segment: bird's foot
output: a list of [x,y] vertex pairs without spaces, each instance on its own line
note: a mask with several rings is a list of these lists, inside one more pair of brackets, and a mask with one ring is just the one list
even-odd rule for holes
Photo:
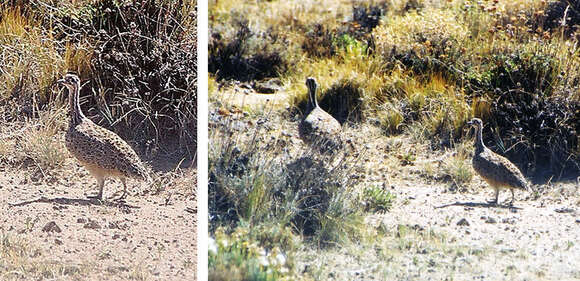
[[93,193],[88,193],[84,195],[89,199],[94,200],[101,200],[103,199],[103,195],[102,192],[91,192]]
[[[125,191],[118,191],[110,197],[108,198],[111,200],[124,202],[127,197],[127,192]],[[119,194],[120,192],[120,196]]]
[[495,206],[499,205],[499,202],[496,200],[490,200],[486,202],[489,204]]

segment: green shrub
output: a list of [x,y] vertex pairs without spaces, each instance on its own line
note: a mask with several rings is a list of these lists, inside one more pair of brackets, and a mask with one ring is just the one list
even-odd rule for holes
[[374,185],[365,188],[363,194],[363,199],[361,200],[365,202],[365,209],[368,211],[387,211],[391,209],[393,202],[395,198],[395,195],[390,193],[389,191],[385,191],[384,188]]
[[[214,232],[215,238],[210,238],[209,247],[208,263],[209,267],[209,280],[251,280],[262,281],[277,280],[291,276],[294,265],[293,257],[297,241],[289,229],[280,227],[252,229],[245,226],[240,226],[230,233],[226,233],[225,229],[219,228]],[[256,235],[262,238],[267,237],[273,239],[274,243],[264,246],[264,243]],[[281,241],[280,237],[291,240],[289,245],[286,241]]]

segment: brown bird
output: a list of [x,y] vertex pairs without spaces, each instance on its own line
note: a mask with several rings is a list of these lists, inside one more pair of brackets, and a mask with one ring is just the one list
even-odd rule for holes
[[84,115],[80,107],[79,101],[80,89],[80,80],[78,76],[73,74],[68,74],[56,82],[65,86],[69,92],[69,107],[70,118],[69,127],[65,135],[65,144],[68,150],[90,173],[96,179],[99,190],[95,195],[90,195],[86,197],[102,200],[103,194],[104,182],[107,177],[115,177],[120,179],[124,187],[122,194],[118,199],[120,200],[125,198],[127,194],[126,178],[132,178],[150,181],[150,178],[145,167],[136,153],[127,143],[116,134],[94,123]]
[[474,126],[476,130],[475,153],[472,162],[474,170],[493,188],[495,189],[495,200],[489,202],[491,203],[498,204],[499,191],[503,188],[511,189],[512,197],[511,205],[515,200],[514,189],[529,191],[531,191],[524,177],[519,169],[511,162],[507,158],[495,153],[486,147],[483,141],[482,136],[483,123],[481,119],[477,118],[473,118],[468,124]]
[[314,78],[310,77],[306,79],[306,84],[309,94],[307,109],[305,116],[299,125],[299,134],[302,140],[306,143],[320,145],[320,147],[323,151],[332,150],[339,146],[341,142],[340,139],[341,126],[339,122],[329,114],[319,107],[316,97],[317,82]]

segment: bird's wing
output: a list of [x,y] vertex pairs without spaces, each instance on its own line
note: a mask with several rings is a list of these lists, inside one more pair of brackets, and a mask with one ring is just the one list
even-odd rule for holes
[[527,190],[528,186],[524,177],[520,170],[511,162],[506,158],[498,154],[489,151],[483,156],[487,159],[489,163],[488,172],[491,174],[487,176],[495,176],[499,182],[510,183],[510,185],[522,189]]
[[108,169],[118,170],[126,176],[147,179],[146,170],[136,152],[126,142],[113,132],[94,124],[91,125],[87,123],[77,127],[78,136],[76,141],[83,142],[87,146],[93,155],[88,162],[99,165],[101,167]]

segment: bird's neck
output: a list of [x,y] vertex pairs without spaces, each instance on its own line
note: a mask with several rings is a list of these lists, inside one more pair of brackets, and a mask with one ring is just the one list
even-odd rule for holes
[[475,151],[476,153],[480,153],[484,151],[485,149],[485,147],[482,136],[482,127],[479,127],[477,128],[475,146],[476,150]]
[[85,118],[85,117],[81,109],[79,101],[80,91],[80,87],[79,85],[75,85],[71,88],[69,88],[70,93],[69,94],[69,103],[70,123],[71,125],[75,125],[80,123],[83,118]]
[[316,91],[313,89],[309,89],[309,106],[312,110],[313,109],[319,106],[318,105],[316,98]]

